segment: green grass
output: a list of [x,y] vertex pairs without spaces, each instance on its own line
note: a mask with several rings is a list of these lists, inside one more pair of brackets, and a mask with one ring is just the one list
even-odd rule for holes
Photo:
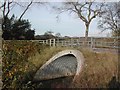
[[83,48],[74,48],[56,47],[49,47],[49,46],[33,42],[27,41],[4,41],[3,44],[3,58],[2,62],[3,68],[3,79],[2,77],[3,83],[3,88],[17,88],[26,87],[27,89],[28,85],[27,84],[33,79],[34,75],[39,68],[48,60],[58,52],[59,52],[66,49],[76,49],[82,52],[85,58],[85,63],[84,67],[82,71],[72,86],[71,84],[70,86],[79,88],[84,87],[89,87],[87,88],[94,87],[107,87],[108,84],[113,76],[116,76],[117,78],[117,71],[118,56],[117,54],[109,53],[96,53],[89,49]]

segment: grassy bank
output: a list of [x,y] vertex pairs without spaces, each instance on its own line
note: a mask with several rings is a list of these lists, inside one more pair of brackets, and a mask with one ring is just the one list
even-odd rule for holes
[[34,43],[27,41],[3,41],[3,57],[2,64],[3,68],[2,69],[3,73],[2,78],[3,84],[3,88],[14,88],[21,87],[22,83],[27,79],[29,80],[31,76],[30,74],[34,71],[35,67],[36,68],[34,64],[32,64],[29,60],[28,62],[28,58],[32,57],[36,55],[36,53],[42,53],[39,51],[43,50],[43,49],[45,46],[37,44],[38,43]]
[[29,81],[31,81],[36,71],[37,70],[50,58],[55,54],[60,51],[64,49],[62,48],[51,48],[47,45],[40,44],[35,42],[27,41],[16,41],[18,40],[14,41],[13,40],[9,41],[3,41],[3,52],[2,67],[3,75],[2,73],[3,88],[15,88],[28,87],[26,86]]
[[[3,79],[2,77],[3,83],[3,88],[17,88],[25,87],[27,88],[32,86],[28,86],[29,83],[32,79],[36,71],[48,60],[54,55],[58,52],[70,48],[56,47],[50,47],[47,45],[45,45],[29,41],[4,41],[3,44],[3,58],[2,62],[3,68]],[[80,88],[83,87],[107,87],[113,76],[116,76],[117,78],[117,64],[118,56],[117,54],[107,53],[96,53],[91,50],[88,49],[74,48],[80,50],[83,54],[85,58],[85,65],[82,72],[81,73],[76,80],[74,84],[70,86]]]
[[80,49],[80,50],[83,54],[85,58],[85,64],[83,70],[80,75],[79,74],[77,81],[76,79],[75,86],[73,87],[82,88],[107,88],[111,87],[109,85],[111,81],[114,78],[112,77],[116,77],[116,83],[118,79],[117,76],[118,78],[118,54],[110,53],[112,52],[98,53],[94,52],[88,49]]

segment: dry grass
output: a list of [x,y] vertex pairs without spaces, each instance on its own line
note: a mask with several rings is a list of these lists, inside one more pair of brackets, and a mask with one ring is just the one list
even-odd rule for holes
[[36,53],[36,55],[32,57],[29,58],[29,61],[33,63],[35,66],[39,68],[40,67],[53,56],[57,53],[61,51],[66,49],[67,48],[57,47],[59,48],[53,47],[49,47],[51,48],[46,48],[39,54],[40,53]]
[[118,56],[117,54],[109,53],[97,53],[90,51],[92,50],[86,49],[80,49],[80,50],[83,54],[85,58],[85,65],[81,74],[80,74],[75,82],[75,86],[73,87],[82,88],[104,88],[108,87],[108,84],[112,78],[114,76],[119,77],[117,76],[118,70]]
[[[82,52],[85,58],[85,65],[82,72],[80,74],[72,87],[77,88],[102,88],[100,87],[104,88],[108,87],[108,84],[112,78],[114,76],[119,77],[117,76],[118,70],[117,64],[118,62],[118,55],[116,54],[106,52],[104,53],[96,53],[89,49],[81,48],[83,49],[77,49]],[[39,68],[40,67],[48,60],[58,52],[66,49],[72,49],[70,48],[56,47],[53,47],[45,49],[44,50],[41,54],[36,54],[36,56],[30,59],[32,60],[29,60],[33,63],[34,63],[35,66]],[[75,47],[74,49],[76,49]]]
[[[109,53],[96,53],[89,49],[81,48],[83,49],[78,49],[79,50],[82,52],[85,58],[85,65],[82,72],[80,74],[75,82],[72,86],[76,88],[81,88],[100,87],[107,87],[112,77],[115,76],[117,77],[118,61],[118,56],[117,54]],[[18,52],[18,56],[12,59],[17,60],[18,58],[18,61],[22,62],[25,64],[20,64],[20,63],[15,65],[14,68],[18,70],[16,71],[14,72],[16,73],[11,76],[14,77],[17,75],[19,75],[20,72],[17,67],[17,65],[21,67],[19,68],[25,69],[24,72],[26,74],[25,79],[28,74],[28,77],[32,70],[32,76],[30,77],[33,77],[36,71],[37,70],[48,60],[58,52],[59,52],[66,49],[73,49],[73,48],[53,47],[45,47],[42,46],[38,47],[35,43],[36,48],[34,48],[34,44],[30,44],[31,49],[29,49],[30,53],[29,52],[27,56],[29,56],[27,62],[17,57],[23,53]],[[17,53],[18,47],[19,45],[19,48],[24,49],[23,51],[29,50],[27,49],[22,47],[21,45],[26,46],[23,43],[24,41],[21,42],[17,42],[14,44],[10,44],[13,43],[14,42],[8,42],[7,45],[8,48],[7,49],[8,54],[11,52],[13,55],[14,53],[10,51],[13,50],[15,51],[15,55]],[[4,56],[7,58],[5,60],[7,61],[11,59],[7,57],[9,56]],[[9,48],[10,45],[11,45],[12,49]],[[7,68],[8,67],[5,63],[2,64],[5,64]],[[27,55],[24,55],[24,59],[25,57]],[[6,68],[2,68],[5,69],[7,69]],[[38,50],[39,47],[39,52]],[[76,49],[78,48],[74,48],[75,49]],[[18,86],[21,87],[23,86]],[[27,82],[29,82],[28,80]],[[15,85],[17,85],[16,83]],[[11,70],[12,72],[12,69]],[[5,77],[6,79],[6,76]]]

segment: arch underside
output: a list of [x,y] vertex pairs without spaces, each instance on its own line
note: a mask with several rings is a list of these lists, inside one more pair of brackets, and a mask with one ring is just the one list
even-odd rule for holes
[[35,77],[37,80],[37,81],[41,80],[45,80],[58,78],[67,76],[71,76],[75,75],[77,67],[77,61],[76,57],[72,54],[66,54],[68,55],[64,55],[56,59],[49,64],[45,67],[39,70],[36,75]]

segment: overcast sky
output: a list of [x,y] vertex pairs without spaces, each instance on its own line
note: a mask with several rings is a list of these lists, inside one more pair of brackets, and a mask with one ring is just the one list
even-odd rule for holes
[[[47,31],[53,31],[55,33],[61,33],[62,36],[75,36],[80,37],[85,36],[85,26],[83,22],[78,18],[74,15],[69,15],[68,13],[64,13],[60,15],[60,18],[58,22],[56,16],[58,15],[48,7],[46,9],[45,5],[38,6],[34,6],[34,4],[25,14],[23,18],[29,20],[32,26],[35,30],[35,34],[38,35],[44,34]],[[109,32],[99,33],[102,31],[97,28],[98,17],[97,19],[94,19],[90,25],[89,34],[89,36],[102,37],[107,35],[108,33]],[[10,13],[11,15],[14,14],[15,14],[15,16],[19,17],[22,12],[25,9],[23,9],[19,7],[15,7],[15,9],[14,7]]]

